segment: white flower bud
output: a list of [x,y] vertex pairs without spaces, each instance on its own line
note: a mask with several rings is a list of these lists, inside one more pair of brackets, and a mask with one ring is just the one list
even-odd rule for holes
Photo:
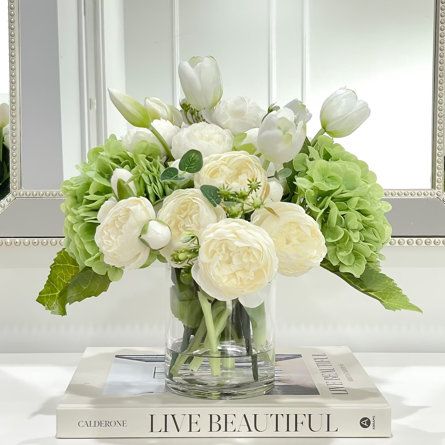
[[136,100],[130,96],[126,95],[126,94],[116,90],[109,89],[109,94],[112,101],[115,106],[125,119],[132,125],[136,127],[146,128],[150,125],[151,121],[149,114],[146,108]]
[[172,235],[171,236],[171,231],[167,224],[157,220],[151,220],[147,225],[146,232],[139,237],[152,249],[155,250],[159,250],[164,248],[170,243]]
[[370,110],[368,105],[365,101],[359,100],[355,92],[349,89],[341,88],[335,92],[325,100],[321,110],[320,117],[322,127],[330,136],[339,138],[347,136],[352,133],[366,121],[370,114]]
[[132,180],[133,176],[128,170],[120,168],[116,168],[113,172],[110,182],[111,182],[111,186],[116,197],[120,199],[128,198],[128,196],[124,197],[119,197],[118,181],[121,180],[128,186],[131,191],[135,196],[137,193],[136,186]]
[[268,180],[269,184],[269,193],[268,197],[271,201],[276,202],[280,202],[283,196],[284,192],[283,186],[277,178],[272,178]]
[[192,58],[185,62],[181,62],[179,66],[179,75],[182,87],[188,103],[197,110],[202,110],[206,108],[211,108],[217,105],[222,96],[223,92],[220,70],[216,61],[213,57],[201,57],[197,56]]

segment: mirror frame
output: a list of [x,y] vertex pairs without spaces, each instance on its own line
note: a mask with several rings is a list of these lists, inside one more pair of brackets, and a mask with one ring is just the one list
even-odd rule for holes
[[[55,190],[31,190],[22,188],[21,151],[21,108],[20,67],[20,25],[19,14],[20,0],[8,0],[10,99],[10,123],[11,127],[10,162],[10,192],[0,203],[0,246],[54,246],[63,245],[63,216],[59,209],[62,199],[61,191]],[[385,195],[393,206],[393,214],[399,214],[399,220],[391,220],[395,233],[407,233],[402,236],[393,236],[389,244],[400,246],[445,246],[445,227],[441,235],[430,233],[434,227],[441,227],[441,220],[445,221],[444,166],[445,78],[445,0],[435,0],[434,84],[433,91],[433,147],[432,184],[430,189],[397,189],[385,190]],[[442,220],[439,216],[437,212],[441,213]],[[408,215],[410,220],[406,222]]]

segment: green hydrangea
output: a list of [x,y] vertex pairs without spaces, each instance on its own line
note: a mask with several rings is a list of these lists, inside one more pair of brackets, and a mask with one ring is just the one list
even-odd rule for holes
[[314,147],[309,146],[293,160],[293,166],[296,172],[295,182],[296,188],[293,201],[303,206],[310,215],[318,222],[325,237],[328,251],[326,259],[338,270],[359,277],[363,274],[367,263],[377,263],[381,256],[379,252],[391,237],[391,227],[384,214],[391,209],[390,204],[382,200],[384,193],[382,188],[376,181],[376,175],[368,169],[368,165],[347,151],[328,136],[320,136]]
[[119,140],[115,136],[111,136],[103,146],[92,149],[88,154],[88,160],[79,167],[80,175],[65,181],[62,185],[62,192],[65,198],[62,208],[65,215],[64,229],[66,250],[77,262],[80,268],[90,267],[98,274],[103,275],[107,274],[111,281],[119,280],[122,276],[123,270],[104,263],[102,254],[99,250],[94,240],[96,229],[98,225],[97,214],[102,204],[110,198],[113,194],[110,182],[113,171],[117,168],[125,168],[132,173],[138,196],[145,196],[154,204],[172,192],[169,186],[161,182],[160,175],[164,169],[163,165],[152,151],[148,152],[150,147],[142,146],[134,152],[127,151]]

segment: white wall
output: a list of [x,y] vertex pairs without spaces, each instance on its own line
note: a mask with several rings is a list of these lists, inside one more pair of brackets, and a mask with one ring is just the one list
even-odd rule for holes
[[[445,351],[445,319],[443,287],[442,282],[445,275],[445,261],[444,248],[407,248],[393,247],[386,249],[385,271],[393,276],[416,304],[424,308],[424,314],[386,311],[373,300],[356,292],[334,276],[322,270],[316,270],[298,279],[279,278],[277,301],[277,343],[280,350],[299,345],[324,345],[347,344],[357,351]],[[126,346],[163,344],[165,324],[168,314],[168,277],[164,267],[158,266],[148,270],[128,273],[122,281],[115,283],[108,294],[71,306],[68,317],[62,318],[51,315],[34,301],[46,278],[49,266],[56,248],[2,247],[0,253],[0,352],[53,351],[80,351],[89,346],[109,345]]]

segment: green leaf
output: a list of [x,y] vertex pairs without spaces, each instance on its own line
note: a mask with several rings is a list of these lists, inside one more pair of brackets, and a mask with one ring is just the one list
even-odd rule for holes
[[66,295],[62,294],[62,292],[65,288],[78,273],[79,271],[79,267],[75,259],[73,259],[63,248],[56,256],[53,263],[50,268],[50,273],[43,289],[39,294],[37,301],[53,314],[58,315],[66,315]]
[[122,179],[118,179],[117,184],[117,188],[118,200],[122,200],[130,198],[134,196],[134,193],[131,187]]
[[160,177],[161,181],[177,180],[176,179],[178,178],[179,170],[173,167],[168,167],[162,172]]
[[203,164],[203,157],[201,151],[191,149],[181,158],[179,165],[179,170],[190,173],[195,173],[199,172],[202,168]]
[[110,280],[107,275],[100,275],[96,273],[90,268],[85,268],[77,274],[65,288],[61,293],[62,298],[69,304],[82,301],[87,298],[96,297],[108,290],[111,281]]
[[283,169],[277,172],[276,175],[277,179],[286,179],[292,175],[293,171],[292,169],[288,168],[283,168]]
[[219,189],[217,187],[210,185],[202,185],[200,189],[203,194],[209,201],[214,207],[221,203],[221,197],[219,193]]
[[381,272],[379,265],[375,265],[367,264],[364,272],[358,279],[349,273],[343,273],[339,271],[326,260],[322,261],[322,267],[337,275],[357,290],[377,300],[388,310],[406,310],[422,312],[420,308],[411,303],[408,298],[398,286],[393,279]]
[[80,269],[75,259],[70,256],[64,248],[57,255],[50,269],[50,273],[43,289],[36,300],[54,315],[66,315],[66,305],[81,301],[87,298],[100,295],[108,289],[110,281],[107,275],[100,275],[94,272],[91,268],[87,267],[81,270]]

